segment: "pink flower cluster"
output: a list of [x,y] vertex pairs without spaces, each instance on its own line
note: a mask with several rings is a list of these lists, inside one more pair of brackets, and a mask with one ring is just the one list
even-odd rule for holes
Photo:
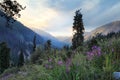
[[87,58],[88,60],[92,60],[93,58],[93,57],[97,56],[101,56],[101,48],[97,46],[93,46],[91,51],[87,52]]
[[60,60],[56,63],[60,66],[64,65],[63,64],[63,61],[61,60]]

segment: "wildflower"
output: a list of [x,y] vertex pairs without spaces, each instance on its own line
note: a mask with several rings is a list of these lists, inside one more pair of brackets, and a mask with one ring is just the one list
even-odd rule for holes
[[47,64],[44,65],[45,68],[49,68],[49,65]]
[[97,48],[97,46],[93,46],[92,49],[93,50]]
[[88,60],[92,60],[94,56],[100,56],[101,54],[101,48],[97,46],[93,46],[92,49],[92,51],[87,52],[87,58]]
[[112,48],[112,52],[114,52],[114,48]]
[[58,62],[58,66],[59,64],[61,66],[63,63],[60,59]]
[[66,66],[70,66],[72,63],[71,59],[69,57],[66,62]]
[[52,62],[52,58],[50,58],[49,57],[48,62]]

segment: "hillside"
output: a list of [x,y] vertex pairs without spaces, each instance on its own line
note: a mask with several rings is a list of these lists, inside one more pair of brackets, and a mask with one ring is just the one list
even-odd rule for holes
[[59,36],[55,38],[57,38],[57,39],[69,45],[71,45],[72,37],[70,36]]
[[52,46],[55,47],[61,48],[65,45],[68,43],[66,43],[62,41],[61,41],[55,37],[48,33],[39,29],[35,28],[31,27],[33,28],[29,28],[38,34],[39,36],[40,34],[46,43],[47,40],[51,40],[53,42],[50,42],[54,45]]
[[[39,31],[42,33],[39,33],[35,32],[27,27],[23,25],[23,24],[18,21],[16,21],[12,24],[11,22],[10,27],[11,28],[6,27],[6,20],[5,18],[0,16],[0,38],[0,42],[5,42],[9,45],[8,46],[11,50],[11,54],[15,56],[11,56],[14,57],[16,57],[12,59],[16,59],[15,58],[17,59],[18,57],[18,55],[21,49],[24,51],[24,54],[26,57],[29,56],[32,51],[33,45],[33,39],[36,34],[36,44],[39,45],[45,45],[43,44],[47,41],[45,40],[51,39],[50,37],[52,37],[52,36],[47,33],[46,33],[49,37],[48,37],[42,34],[43,31]],[[64,44],[64,43],[61,42],[56,39],[52,39],[52,43],[53,42],[52,46],[58,48],[62,48]],[[0,15],[4,14],[1,12],[0,12]],[[44,33],[45,35],[45,32]]]
[[120,31],[120,21],[113,21],[115,22],[111,22],[102,26],[101,26],[90,32],[90,34],[85,36],[85,37],[87,40],[92,37],[96,35],[98,33],[103,33],[101,34],[106,35],[111,32],[116,32]]

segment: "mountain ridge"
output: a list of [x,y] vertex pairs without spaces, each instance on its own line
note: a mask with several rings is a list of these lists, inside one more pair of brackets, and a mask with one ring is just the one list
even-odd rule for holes
[[[8,46],[11,50],[11,54],[15,56],[16,59],[18,59],[18,53],[19,55],[21,48],[23,51],[25,56],[28,57],[29,57],[32,52],[33,46],[33,39],[36,34],[36,43],[37,45],[41,45],[43,46],[48,38],[46,39],[44,35],[41,35],[37,33],[31,29],[27,27],[18,21],[17,20],[13,23],[12,24],[11,22],[9,27],[6,26],[6,22],[7,22],[5,18],[6,17],[0,16],[0,43],[2,42],[6,42]],[[55,47],[58,48],[62,48],[64,44],[64,43],[61,42],[56,40],[52,42],[54,42],[54,44],[51,44]],[[2,13],[0,10],[0,15],[3,14],[5,13]],[[50,34],[49,37],[51,36],[52,37]]]
[[[86,33],[86,31],[84,35],[85,41],[90,39],[98,33],[103,33],[101,34],[106,35],[111,32],[116,32],[120,31],[120,20],[115,21],[111,22],[110,22],[99,27],[98,27],[95,29],[91,31]],[[66,42],[70,42],[68,43],[72,44],[72,35],[71,37],[67,37],[67,39],[63,37],[64,38],[63,41]],[[59,39],[59,38],[58,37],[58,39]],[[61,41],[62,41],[62,40],[61,39]]]

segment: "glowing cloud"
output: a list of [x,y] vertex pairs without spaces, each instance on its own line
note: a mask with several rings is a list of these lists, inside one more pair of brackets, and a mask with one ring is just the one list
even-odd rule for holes
[[[32,27],[39,29],[45,30],[46,31],[54,35],[55,36],[63,36],[63,35],[67,36],[71,36],[72,34],[72,29],[74,13],[77,9],[82,9],[83,19],[84,25],[87,31],[89,31],[97,27],[106,23],[114,20],[118,20],[120,19],[120,15],[118,15],[120,12],[119,10],[120,6],[119,7],[120,3],[119,0],[110,1],[108,0],[73,0],[17,0],[18,2],[24,6],[25,5],[27,7],[26,10],[22,11],[21,13],[22,15],[20,19],[17,19],[20,21],[25,25],[31,28]],[[106,17],[107,16],[109,17]]]

